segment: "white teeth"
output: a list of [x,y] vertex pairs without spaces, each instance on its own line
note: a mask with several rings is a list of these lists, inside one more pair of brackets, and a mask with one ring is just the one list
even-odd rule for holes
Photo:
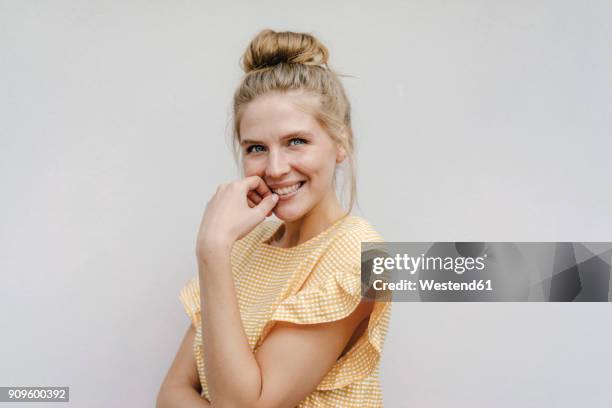
[[285,195],[294,192],[298,190],[300,186],[300,183],[295,184],[295,185],[278,189],[272,190],[275,193],[281,195]]

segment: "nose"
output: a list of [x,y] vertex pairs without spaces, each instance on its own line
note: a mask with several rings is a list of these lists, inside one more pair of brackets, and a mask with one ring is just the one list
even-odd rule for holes
[[268,160],[266,168],[266,176],[272,178],[280,178],[289,172],[290,168],[286,155],[282,151],[276,150],[271,150],[268,156]]

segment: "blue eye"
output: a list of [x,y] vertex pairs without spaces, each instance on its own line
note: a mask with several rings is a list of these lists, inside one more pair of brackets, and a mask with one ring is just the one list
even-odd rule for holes
[[[253,149],[258,148],[263,148],[263,146],[259,145],[250,145],[246,150],[247,154],[253,152]],[[255,150],[255,152],[259,152],[262,150]]]
[[290,140],[290,143],[294,141],[297,141],[304,142],[299,144],[305,144],[307,143],[306,140],[299,138],[294,138]]
[[[257,153],[265,151],[265,147],[261,145],[251,145],[246,148],[246,152],[247,154],[252,153]],[[294,144],[296,145],[300,145],[309,143],[304,139],[300,138],[293,138],[289,140],[289,145],[292,145],[292,142],[296,141],[301,143]]]

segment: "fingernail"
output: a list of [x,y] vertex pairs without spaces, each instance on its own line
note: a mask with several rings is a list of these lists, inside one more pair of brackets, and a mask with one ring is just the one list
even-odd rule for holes
[[277,194],[273,194],[272,197],[274,201],[277,201],[279,197]]

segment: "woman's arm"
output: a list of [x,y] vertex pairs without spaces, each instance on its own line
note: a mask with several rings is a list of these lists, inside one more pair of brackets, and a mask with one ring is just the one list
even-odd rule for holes
[[193,351],[193,345],[195,334],[194,326],[191,323],[182,341],[176,356],[161,386],[157,397],[156,408],[203,408],[210,407],[209,402],[202,398],[199,391],[201,388],[194,356]]
[[207,249],[208,256],[200,258],[199,267],[203,337],[207,383],[212,406],[257,408],[294,407],[314,390],[334,364],[357,327],[372,312],[373,302],[364,301],[348,316],[335,322],[306,325],[278,322],[254,356],[251,350],[241,320],[231,270],[230,245],[219,245]]
[[[272,193],[260,176],[253,176],[227,184],[221,184],[207,205],[200,226],[196,246],[199,274],[201,320],[207,387],[212,407],[264,408],[293,407],[313,391],[337,360],[356,328],[371,312],[373,303],[364,301],[348,316],[334,322],[309,325],[278,323],[272,330],[255,356],[250,347],[242,323],[235,290],[231,265],[231,250],[235,242],[245,236],[267,217],[278,201],[278,195]],[[256,191],[263,199],[252,209],[246,199],[250,191]]]
[[202,397],[193,387],[182,385],[176,386],[169,386],[161,390],[158,396],[156,404],[156,408],[208,408],[212,406]]

